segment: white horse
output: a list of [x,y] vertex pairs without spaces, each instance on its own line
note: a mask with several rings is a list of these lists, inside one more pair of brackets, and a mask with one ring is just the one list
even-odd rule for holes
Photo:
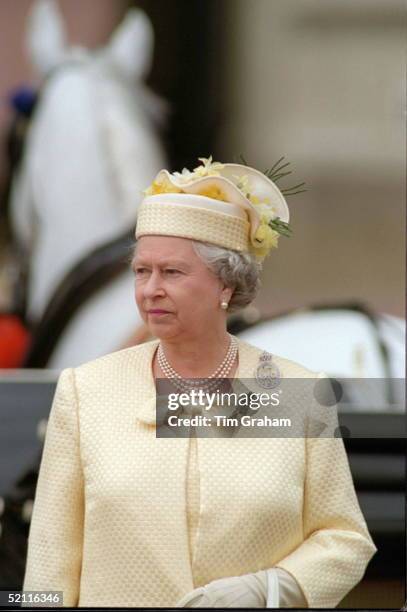
[[[108,242],[134,227],[142,191],[166,162],[161,145],[155,131],[153,119],[161,118],[165,112],[163,102],[153,95],[142,82],[150,67],[153,49],[153,33],[151,25],[145,14],[137,9],[130,10],[105,47],[94,52],[68,47],[62,19],[53,0],[41,0],[35,4],[28,23],[27,41],[32,61],[45,80],[27,140],[23,162],[12,189],[11,214],[14,231],[29,257],[28,318],[32,323],[40,319],[55,288],[73,266],[95,248]],[[141,322],[134,301],[134,281],[130,270],[101,290],[80,309],[59,340],[48,366],[57,369],[76,365],[120,347]]]

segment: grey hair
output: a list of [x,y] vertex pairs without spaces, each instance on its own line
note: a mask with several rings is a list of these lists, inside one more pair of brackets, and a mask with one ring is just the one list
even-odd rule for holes
[[198,241],[192,239],[192,244],[196,253],[203,261],[210,270],[228,287],[235,289],[229,302],[228,312],[233,312],[245,307],[253,301],[257,294],[260,287],[260,274],[262,267],[260,263],[250,254],[228,249],[211,244]]

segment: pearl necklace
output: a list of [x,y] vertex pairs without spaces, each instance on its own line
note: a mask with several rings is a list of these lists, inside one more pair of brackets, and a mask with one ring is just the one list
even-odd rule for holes
[[[166,377],[171,379],[175,387],[182,391],[192,391],[190,390],[204,387],[209,390],[216,388],[219,384],[219,379],[226,378],[232,367],[237,355],[238,349],[237,339],[229,334],[230,342],[226,356],[216,370],[209,376],[205,378],[199,378],[187,380],[172,368],[166,357],[160,342],[158,349],[158,362],[161,369]],[[211,382],[207,381],[212,378]]]

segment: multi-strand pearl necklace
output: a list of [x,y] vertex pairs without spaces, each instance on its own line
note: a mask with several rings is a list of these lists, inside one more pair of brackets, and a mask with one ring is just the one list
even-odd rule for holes
[[[236,358],[238,350],[238,344],[236,338],[229,334],[230,342],[226,356],[216,370],[209,377],[190,379],[187,380],[174,370],[168,361],[160,342],[157,355],[159,365],[162,371],[167,378],[171,379],[175,387],[182,391],[188,391],[204,387],[208,390],[216,388],[219,384],[219,379],[226,378],[230,371]],[[209,379],[215,379],[209,383]]]

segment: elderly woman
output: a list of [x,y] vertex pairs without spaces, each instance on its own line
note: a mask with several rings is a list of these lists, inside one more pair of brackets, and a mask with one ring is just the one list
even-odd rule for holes
[[[341,438],[253,438],[216,436],[157,437],[156,380],[166,379],[175,390],[191,390],[196,379],[212,388],[214,379],[254,379],[264,364],[265,353],[227,333],[227,312],[247,305],[257,294],[261,262],[288,227],[288,209],[283,195],[270,178],[253,169],[235,164],[214,164],[206,159],[195,171],[171,174],[162,170],[148,190],[139,212],[136,235],[137,245],[133,261],[137,306],[155,340],[99,358],[78,368],[64,370],[60,376],[50,416],[32,518],[24,590],[62,590],[65,606],[116,607],[335,607],[360,580],[375,549],[358,504]],[[317,375],[286,359],[268,355],[280,379],[311,379]]]

